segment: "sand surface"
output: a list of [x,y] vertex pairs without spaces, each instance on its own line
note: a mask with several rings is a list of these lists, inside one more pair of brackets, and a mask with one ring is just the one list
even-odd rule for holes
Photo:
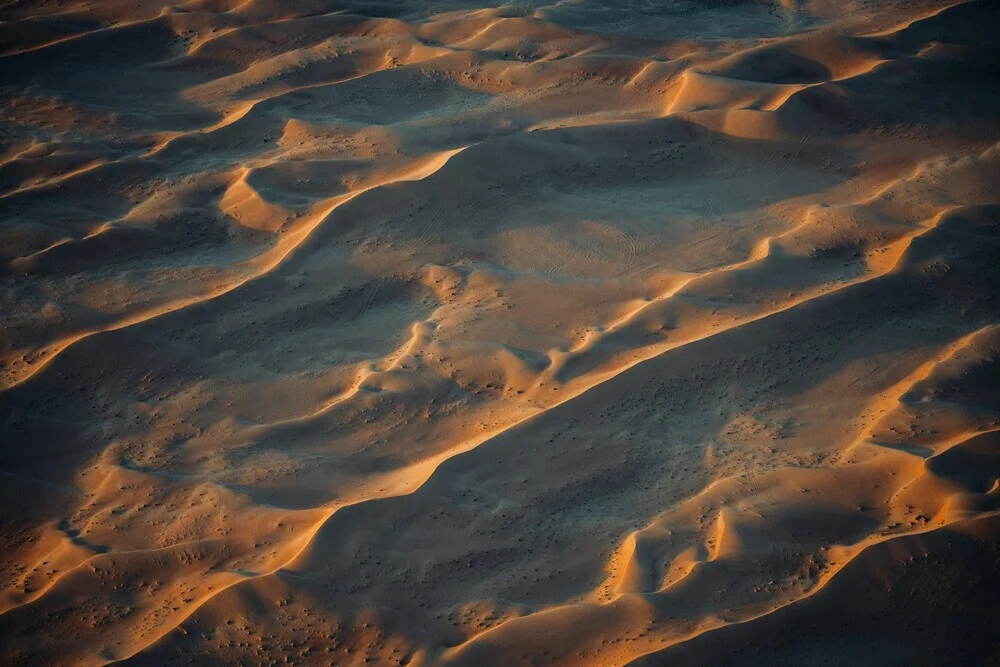
[[2,0],[0,25],[0,665],[344,665],[983,664],[1000,659],[1000,2],[921,0],[514,0]]

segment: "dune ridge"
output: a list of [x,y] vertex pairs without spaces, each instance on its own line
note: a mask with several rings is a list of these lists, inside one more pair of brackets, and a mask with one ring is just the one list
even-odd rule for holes
[[[1000,493],[997,282],[1000,152],[996,113],[996,6],[986,1],[789,1],[508,3],[172,0],[168,2],[12,2],[1,7],[0,224],[4,253],[0,404],[1,475],[0,660],[12,664],[674,664],[809,662],[988,662],[1000,645],[992,596]],[[900,625],[850,620],[855,597]],[[969,611],[957,610],[946,590],[963,590]],[[977,628],[955,653],[957,627]]]

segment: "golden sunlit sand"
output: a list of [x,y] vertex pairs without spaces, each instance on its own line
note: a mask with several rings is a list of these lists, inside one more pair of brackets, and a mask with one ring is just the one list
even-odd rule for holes
[[0,663],[15,665],[361,665],[988,664],[1000,658],[1000,4],[986,0],[565,0],[549,4],[395,0],[12,0],[0,3],[0,448]]

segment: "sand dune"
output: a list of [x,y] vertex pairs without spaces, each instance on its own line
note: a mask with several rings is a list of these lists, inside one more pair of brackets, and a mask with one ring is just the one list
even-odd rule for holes
[[0,4],[0,235],[3,260],[0,331],[0,663],[21,665],[350,664],[984,664],[1000,660],[1000,391],[1000,237],[997,4],[986,0],[767,0],[528,3],[278,0],[17,0]]

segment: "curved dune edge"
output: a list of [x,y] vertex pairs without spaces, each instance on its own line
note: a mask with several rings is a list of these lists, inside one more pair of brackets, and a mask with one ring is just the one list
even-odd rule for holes
[[339,207],[355,198],[379,187],[426,178],[442,166],[453,156],[461,152],[465,146],[433,157],[426,164],[405,172],[397,179],[369,187],[337,198],[320,211],[310,215],[311,220],[306,221],[285,237],[283,242],[252,260],[249,264],[253,271],[247,276],[217,288],[207,294],[164,305],[156,309],[131,316],[108,327],[84,332],[70,339],[63,340],[50,347],[48,354],[44,355],[31,372],[0,390],[6,390],[17,386],[43,370],[56,356],[73,344],[92,336],[144,323],[162,316],[191,306],[200,305],[227,294],[260,277],[278,268],[285,259],[294,253],[299,246],[307,241],[311,233],[318,227]]
[[[5,379],[0,391],[11,388],[30,378],[69,345],[95,334],[137,324],[169,312],[215,298],[232,290],[247,282],[274,269],[286,254],[281,248],[295,242],[292,232],[250,263],[254,266],[262,264],[268,267],[259,273],[242,277],[214,288],[212,292],[158,305],[151,309],[128,316],[103,327],[76,332],[70,337],[50,342],[43,347],[28,352],[31,358],[30,366]],[[272,96],[261,97],[231,106],[216,124],[191,132],[174,134],[142,155],[143,160],[154,160],[176,141],[208,136],[239,124],[260,105],[281,97],[315,88],[326,88],[345,84],[377,74],[385,70],[376,69],[339,79],[297,86],[279,92]],[[719,107],[736,111],[754,107],[743,107],[738,101],[713,99],[707,104],[697,103],[691,108],[674,108],[683,97],[686,76],[703,76],[692,69],[685,69],[677,78],[681,91],[673,95],[665,113],[639,111],[639,117],[664,117],[684,114],[692,110]],[[826,85],[869,73],[883,61],[879,61],[826,80],[805,85],[778,86],[785,89],[777,99],[764,104],[762,110],[770,112],[778,110],[793,96],[811,87]],[[48,191],[59,188],[61,184],[100,168],[121,163],[116,161],[86,167],[60,175],[56,178],[0,195],[0,199],[26,194],[34,190]],[[958,3],[943,7],[871,35],[877,37],[897,34],[918,23],[935,17],[964,3]],[[87,38],[106,31],[123,30],[148,24],[155,25],[162,22],[169,12],[161,11],[157,16],[139,21],[119,23],[81,36]],[[637,116],[633,111],[612,113],[610,119],[605,111],[597,113],[598,125],[628,122]],[[528,130],[578,126],[584,117],[576,115],[534,126]],[[326,211],[310,213],[309,217],[325,217],[341,204],[377,186],[372,185],[335,200]],[[266,206],[255,206],[257,216],[273,220],[272,224],[280,225],[281,220],[274,220],[274,214],[268,212]],[[437,53],[409,60],[406,65],[417,65],[442,56]],[[73,36],[62,40],[32,48],[31,51],[59,45],[82,37]],[[640,68],[626,85],[632,85],[652,63],[650,62]],[[14,262],[29,260],[45,252],[47,248],[19,259]],[[488,31],[489,27],[464,41],[472,41]],[[74,241],[70,239],[57,241],[50,248]],[[309,230],[313,224],[306,220],[300,223]],[[102,229],[82,237],[88,239],[100,233]],[[397,182],[394,178],[381,183],[385,185]],[[13,52],[8,57],[22,55],[26,52]],[[398,181],[412,180],[404,174]],[[211,38],[216,39],[226,36],[224,32]],[[799,142],[808,142],[808,136],[804,135]],[[195,50],[189,50],[188,55],[195,54]],[[245,76],[248,72],[242,71],[239,76]],[[797,156],[797,150],[789,162]],[[700,90],[705,86],[694,86]]]
[[[492,433],[477,441],[463,443],[461,448],[451,450],[445,455],[434,460],[425,461],[386,480],[381,480],[377,483],[390,488],[390,492],[378,498],[360,501],[356,504],[371,502],[412,494],[418,491],[444,461],[460,456],[464,453],[503,433],[516,428],[537,416],[538,412],[533,413],[496,433]],[[874,536],[859,544],[837,549],[840,560],[835,568],[825,571],[813,586],[800,597],[782,604],[767,613],[771,613],[804,600],[821,590],[839,572],[868,548],[890,540],[939,529],[964,519],[955,520],[921,530]],[[911,375],[897,385],[901,390],[898,395],[903,395],[917,383],[927,378],[937,365],[950,359],[979,335],[996,330],[996,325],[970,334],[947,346],[941,355],[923,364]],[[308,549],[313,539],[336,512],[353,505],[344,505],[328,511],[303,538],[296,541],[302,543],[284,563],[258,576],[269,576],[288,568],[294,568],[296,560]],[[551,405],[547,409],[551,410],[573,400],[596,386],[666,351],[659,350],[648,357],[632,362],[627,366],[619,369],[614,375],[601,377],[598,381]],[[216,593],[194,603],[186,614],[154,640],[151,645],[176,628],[212,598],[224,592],[231,586],[242,583],[246,579],[238,578],[218,589]],[[973,436],[1000,431],[996,429],[963,434],[944,447],[937,455]],[[442,656],[443,660],[460,659],[463,646],[448,649]],[[706,630],[660,647],[672,646],[692,639],[712,630]],[[608,605],[630,594],[620,592],[615,598],[601,604]],[[130,654],[112,662],[126,660],[142,652],[143,647]],[[489,633],[483,633],[471,641],[489,641]],[[725,531],[721,513],[717,522],[720,535]],[[752,622],[764,614],[737,621],[741,623]],[[626,539],[626,549],[630,543],[634,546],[634,533]],[[531,616],[517,618],[517,623],[530,622]],[[543,611],[546,615],[558,612],[560,607]],[[718,557],[718,553],[710,554],[706,561],[713,561]],[[734,326],[750,325],[757,320],[749,320]],[[501,624],[488,632],[501,631],[505,624]],[[903,485],[899,491],[905,490],[916,478]],[[984,513],[984,517],[995,516],[999,511]],[[848,456],[855,444],[844,451],[844,456]],[[686,502],[694,503],[698,500],[696,495]],[[874,281],[881,276],[877,275],[865,279]],[[858,444],[865,442],[868,436],[858,439]],[[787,307],[792,309],[803,302],[799,302]],[[712,487],[707,487],[702,493],[709,493]],[[694,343],[701,339],[695,339],[682,344]],[[916,234],[932,229],[931,225]],[[766,317],[777,314],[776,312],[761,316]],[[822,298],[823,294],[811,298]],[[618,576],[612,573],[611,578]]]
[[[849,566],[867,550],[890,541],[945,529],[969,520],[968,513],[961,513],[952,518],[942,518],[924,527],[913,530],[881,531],[854,545],[830,545],[830,553],[836,553],[836,564],[821,571],[813,584],[798,596],[780,603],[762,613],[749,615],[739,619],[710,624],[699,631],[670,639],[658,645],[656,651],[671,648],[731,625],[751,623],[793,605],[802,603],[821,591],[842,571]],[[949,361],[979,338],[996,332],[998,328],[994,325],[965,336],[944,348],[940,354],[923,364],[891,390],[897,401],[932,374],[935,368]],[[634,599],[640,600],[668,592],[670,587],[680,585],[698,566],[715,561],[719,558],[726,531],[724,516],[726,508],[722,506],[717,513],[713,530],[717,531],[714,546],[707,549],[705,559],[684,564],[685,571],[665,588],[647,592],[618,592],[606,601],[599,602],[598,606],[608,606]],[[476,637],[466,644],[449,649],[441,656],[444,660],[460,663],[477,658],[462,655],[481,641],[489,644],[493,633],[501,634],[507,631],[532,633],[530,627],[516,629],[512,627],[531,623],[531,615],[503,623]],[[1000,429],[978,429],[966,433],[962,433],[942,443],[932,456],[921,460],[915,475],[901,484],[893,493],[893,497],[903,494],[927,474],[926,463],[973,438],[1000,431]],[[620,559],[628,563],[635,556],[637,533],[631,533],[622,546]],[[856,444],[843,451],[848,457],[853,449],[864,444],[869,447],[879,447],[871,442],[871,433],[859,437]],[[621,572],[609,571],[609,580],[623,582],[630,577],[628,564]],[[574,607],[557,607],[539,612],[545,617],[568,612]],[[619,655],[616,659],[632,660],[654,653],[652,652]],[[979,520],[997,516],[1000,510],[972,514]],[[710,495],[714,487],[729,480],[717,480],[702,491],[702,495]],[[997,485],[987,494],[992,496],[994,505],[1000,497],[996,496]],[[684,504],[694,505],[698,504],[699,496],[692,496]],[[783,470],[779,469],[770,474],[780,476]],[[654,530],[654,525],[643,530]],[[840,463],[836,465],[853,465],[850,463]],[[739,548],[735,557],[739,558]]]
[[[585,376],[581,382],[564,384],[559,399],[540,410],[533,410],[525,417],[496,432],[449,450],[444,454],[433,459],[421,462],[409,469],[400,471],[387,479],[379,479],[371,485],[390,489],[389,493],[373,500],[378,500],[406,495],[417,491],[443,462],[460,455],[509,430],[514,429],[546,410],[551,410],[571,401],[597,386],[611,380],[635,366],[664,353],[717,334],[725,333],[731,329],[721,330],[676,343],[665,344],[644,350],[642,356],[632,355],[628,362],[610,372],[599,373],[597,377]],[[892,263],[884,272],[865,276],[856,283],[848,283],[834,291],[824,290],[784,305],[781,309],[743,320],[730,328],[737,328],[797,307],[812,300],[879,278],[891,272],[902,258],[913,239],[933,229],[941,218],[957,209],[949,209],[938,214],[929,224],[919,227],[913,235],[900,240],[901,250],[892,249],[889,259]],[[338,510],[358,503],[352,503],[327,510],[320,520],[301,537],[296,540],[301,546],[294,547],[292,557],[260,576],[267,576],[294,565],[297,558],[306,551],[315,536]],[[356,394],[364,379],[363,375],[346,394],[339,395],[303,419],[307,420],[319,415]],[[732,271],[753,263],[764,257],[772,239],[764,239],[747,260],[718,270],[722,272]],[[231,586],[242,582],[243,578],[235,578],[212,595],[196,602],[174,626],[166,629],[161,638],[197,611],[199,607]],[[707,275],[703,274],[680,283],[667,293],[656,298],[653,302],[673,297],[691,282]],[[906,386],[925,378],[937,362],[925,363]],[[980,332],[975,332],[948,347],[947,358]],[[632,313],[606,327],[605,331],[612,332],[634,317],[636,313]],[[570,351],[569,355],[584,353],[594,345],[591,341],[586,347]],[[401,351],[392,356],[397,359],[409,345],[405,343]],[[553,364],[550,369],[554,375],[560,366]],[[126,659],[141,652],[142,648],[121,659]],[[543,386],[546,376],[542,375],[537,384]],[[295,418],[294,423],[304,418]],[[390,359],[389,366],[395,363]],[[844,454],[850,453],[850,447]],[[156,637],[151,644],[161,637]]]
[[[711,650],[711,660],[723,660],[722,654],[738,651],[741,646],[761,648],[779,655],[791,654],[795,649],[788,650],[779,646],[769,648],[768,641],[776,634],[772,628],[768,628],[768,621],[780,622],[785,619],[793,618],[796,610],[794,603],[776,616],[768,614],[749,621],[719,628],[722,632],[715,634],[709,630],[688,642],[679,642],[672,647],[657,653],[652,653],[633,661],[635,665],[652,664],[667,660],[682,660],[697,656],[701,659],[705,651],[704,642],[714,639],[728,644],[728,651],[717,648]],[[875,579],[872,574],[897,566],[905,574],[906,568],[895,562],[892,556],[884,557],[885,547],[892,547],[891,539],[874,546],[868,550],[872,558],[866,559],[859,554],[850,572],[857,572],[858,577],[863,578],[868,577],[868,583],[874,583]],[[808,606],[824,607],[827,614],[834,612],[839,602],[838,595],[849,595],[854,588],[855,582],[845,583],[845,588],[838,590],[838,582],[831,582],[825,594],[811,600],[804,599],[799,602]],[[968,520],[957,520],[950,525],[964,532],[974,532],[978,526],[982,526],[979,535],[989,535],[993,521],[988,517]],[[921,536],[938,537],[954,529],[949,528],[934,529],[910,536],[895,538],[905,543]],[[740,632],[744,629],[750,631],[760,626],[764,628],[768,636],[752,639]],[[973,655],[986,653],[990,650],[988,637],[982,646],[973,641],[971,650]],[[930,549],[921,554],[919,546],[915,550],[917,555],[926,558],[935,553],[940,554],[942,545],[937,544],[938,551]],[[734,638],[726,637],[726,628],[732,628],[738,635]],[[762,664],[772,656],[765,655],[754,659]],[[933,624],[934,618],[921,618],[921,624]],[[907,647],[902,649],[901,653],[909,653],[914,649]],[[887,608],[875,610],[871,613],[886,612]],[[862,627],[860,623],[853,629],[856,633]],[[919,618],[920,614],[908,615],[912,619]],[[880,555],[887,563],[879,562]],[[946,543],[945,550],[951,545]],[[977,606],[981,608],[981,602]]]
[[[966,523],[967,519],[958,519],[924,530],[887,536],[874,540],[857,548],[835,570],[828,572],[814,588],[802,596],[778,606],[762,614],[748,617],[734,622],[720,623],[691,634],[685,635],[646,653],[637,653],[626,658],[631,663],[653,655],[657,651],[679,647],[685,644],[729,627],[746,624],[750,624],[787,609],[806,602],[813,596],[818,594],[835,579],[838,573],[851,566],[854,561],[862,556],[865,551],[893,541],[948,529],[952,526]],[[443,655],[445,662],[463,663],[462,651],[468,649],[461,645],[450,650]],[[977,517],[977,520],[984,520],[998,516],[999,512],[993,512]],[[560,612],[560,607],[540,613],[547,614],[555,614]],[[481,641],[489,641],[488,635],[483,635]]]
[[[719,659],[707,638],[809,609],[878,555],[997,517],[1000,479],[995,470],[997,310],[995,276],[1000,162],[988,71],[997,50],[986,29],[997,13],[988,2],[919,2],[853,9],[826,0],[660,8],[593,1],[528,8],[364,3],[336,8],[310,1],[292,8],[266,0],[92,5],[74,0],[58,9],[17,5],[0,10],[8,139],[0,149],[5,318],[0,333],[3,537],[0,543],[0,661],[16,664],[168,664],[189,661],[426,664],[591,664],[660,658]],[[962,97],[960,111],[938,102]]]

